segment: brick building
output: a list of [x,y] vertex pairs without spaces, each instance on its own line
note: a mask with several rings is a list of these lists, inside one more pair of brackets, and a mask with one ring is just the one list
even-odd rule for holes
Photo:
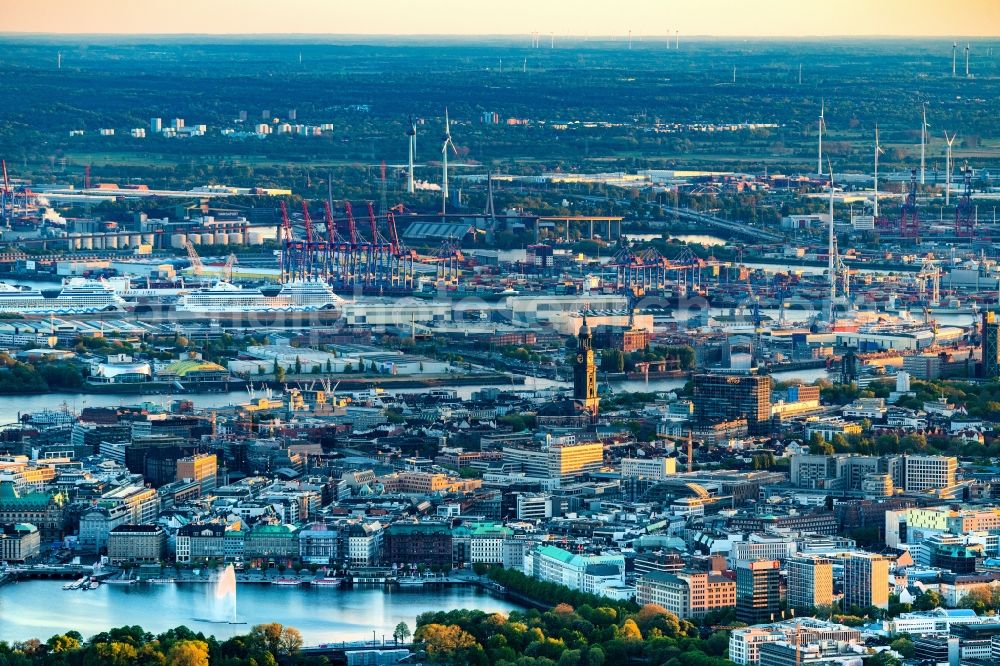
[[158,525],[138,525],[126,524],[113,528],[108,537],[108,557],[114,563],[158,563],[164,555],[167,541],[165,530]]
[[388,564],[421,564],[431,566],[451,566],[453,559],[453,535],[450,527],[442,523],[395,523],[386,528],[385,541],[385,559]]

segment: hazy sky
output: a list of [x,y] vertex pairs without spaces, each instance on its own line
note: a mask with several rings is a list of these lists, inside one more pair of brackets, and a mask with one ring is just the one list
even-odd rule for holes
[[221,33],[386,34],[448,34],[453,35],[554,33],[558,35],[623,36],[631,29],[634,37],[672,33],[677,29],[683,35],[754,36],[815,36],[864,35],[935,36],[947,39],[963,36],[994,36],[1000,33],[1000,0],[964,0],[942,3],[930,0],[176,0],[0,0],[0,32],[95,33]]

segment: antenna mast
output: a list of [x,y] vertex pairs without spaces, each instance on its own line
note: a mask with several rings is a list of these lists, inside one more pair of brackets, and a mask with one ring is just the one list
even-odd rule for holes
[[837,282],[836,271],[836,256],[834,221],[834,180],[832,168],[832,163],[829,167],[830,179],[829,216],[828,247],[828,266],[829,288],[830,316],[830,321],[833,320],[834,301],[836,297],[836,286]]

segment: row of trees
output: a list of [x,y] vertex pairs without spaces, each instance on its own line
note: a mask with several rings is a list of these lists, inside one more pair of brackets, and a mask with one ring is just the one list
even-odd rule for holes
[[248,634],[236,636],[221,642],[200,632],[196,633],[183,626],[155,635],[145,631],[138,625],[116,628],[98,634],[87,640],[74,631],[54,636],[44,642],[34,639],[12,644],[0,641],[0,666],[209,666],[275,666],[279,663],[289,666],[307,666],[325,664],[327,659],[301,656],[302,638],[299,630],[276,623],[255,625]]
[[[989,589],[985,588],[971,590],[962,597],[957,606],[959,608],[974,610],[978,615],[995,614],[1000,610],[1000,589]],[[888,615],[896,615],[914,610],[921,611],[932,610],[946,605],[941,594],[933,590],[927,590],[918,596],[912,604],[901,603],[897,595],[891,596],[888,611]]]
[[35,363],[20,362],[6,353],[0,353],[0,394],[11,394],[40,393],[51,391],[77,389],[83,386],[84,378],[80,368],[75,364],[62,361],[42,361]]
[[417,617],[416,643],[423,649],[428,663],[515,666],[602,666],[606,664],[624,664],[634,660],[654,666],[729,666],[730,662],[725,658],[728,642],[725,632],[716,632],[704,639],[699,637],[697,629],[659,606],[650,604],[626,613],[620,604],[611,603],[600,606],[583,605],[577,609],[566,603],[560,603],[548,611],[512,612],[509,616],[466,610],[426,613]]
[[633,371],[638,363],[645,362],[667,361],[669,369],[693,370],[696,364],[695,351],[690,345],[670,345],[668,346],[656,346],[626,354],[620,350],[608,349],[601,351],[601,370],[605,372],[620,372]]

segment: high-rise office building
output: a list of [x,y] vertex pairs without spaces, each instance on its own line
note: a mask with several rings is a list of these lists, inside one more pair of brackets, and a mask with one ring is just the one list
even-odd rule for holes
[[907,492],[919,491],[952,487],[956,484],[957,466],[957,458],[949,456],[928,456],[906,455],[904,459],[904,487]]
[[780,582],[779,578],[780,564],[777,560],[739,561],[736,567],[736,620],[750,625],[771,622],[777,619],[780,613]]
[[982,318],[982,375],[986,378],[995,378],[1000,377],[1000,320],[998,320],[995,312],[985,311]]
[[202,493],[207,493],[215,489],[217,485],[217,458],[215,454],[197,454],[176,460],[176,479],[190,479],[200,483]]
[[889,569],[891,560],[885,556],[869,553],[854,553],[847,558],[844,565],[844,593],[843,606],[845,610],[853,606],[864,608],[871,606],[884,609],[888,608],[889,586]]
[[637,584],[637,599],[640,604],[652,603],[662,606],[682,619],[701,617],[715,610],[733,608],[736,602],[736,585],[734,581],[716,573],[678,572],[674,574],[662,571],[645,572]]
[[770,375],[746,374],[700,374],[694,376],[694,420],[697,425],[708,425],[745,418],[750,434],[765,433],[770,430],[772,381]]
[[603,445],[599,442],[584,442],[572,444],[556,444],[541,448],[515,447],[504,447],[502,454],[503,464],[512,471],[521,472],[532,478],[539,479],[566,480],[573,479],[588,473],[599,471],[603,463]]
[[833,586],[832,562],[827,558],[815,556],[799,556],[788,559],[786,563],[788,579],[787,584],[787,607],[799,611],[828,606],[832,605]]

